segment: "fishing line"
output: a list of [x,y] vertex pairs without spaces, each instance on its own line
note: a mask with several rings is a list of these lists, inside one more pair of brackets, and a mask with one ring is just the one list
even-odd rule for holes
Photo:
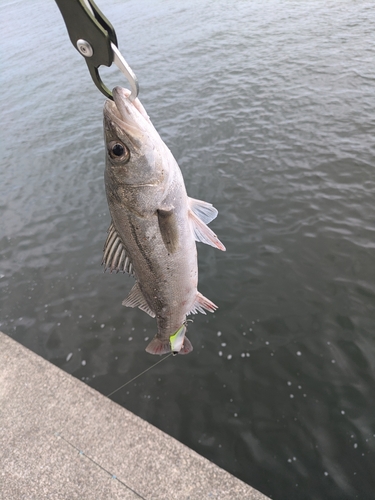
[[88,455],[72,443],[66,439],[58,432],[57,431],[54,435],[60,438],[68,444],[73,448],[79,452],[79,454],[85,457],[109,475],[111,478],[116,480],[121,484],[131,491],[136,495],[143,500],[147,500],[128,485],[114,474],[113,474],[108,470]]
[[135,380],[142,375],[153,368],[160,363],[164,361],[172,355],[174,354],[171,352],[166,356],[161,359],[140,373],[127,382],[116,389],[107,395],[106,397],[110,397],[111,396],[118,391],[123,388],[130,383]]
[[[147,500],[128,485],[123,481],[113,474],[99,463],[92,458],[84,452],[73,443],[66,439],[60,432],[56,432],[55,435],[63,440],[73,448],[79,452],[79,454],[85,457],[105,472],[114,479],[116,480],[136,495],[143,500]],[[109,397],[144,374],[171,356],[174,352],[171,352],[143,371],[107,395]]]

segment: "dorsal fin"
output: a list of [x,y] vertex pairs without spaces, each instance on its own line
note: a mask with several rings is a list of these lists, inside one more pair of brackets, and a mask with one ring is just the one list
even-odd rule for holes
[[136,282],[133,287],[128,296],[122,303],[122,305],[133,308],[137,307],[145,312],[154,318],[155,314],[149,306],[139,286],[138,282]]
[[105,272],[108,268],[111,272],[113,271],[120,272],[118,271],[126,272],[132,275],[134,275],[133,267],[128,256],[125,248],[118,233],[114,226],[112,221],[108,231],[108,235],[103,250],[104,254],[103,256],[102,263],[105,267]]

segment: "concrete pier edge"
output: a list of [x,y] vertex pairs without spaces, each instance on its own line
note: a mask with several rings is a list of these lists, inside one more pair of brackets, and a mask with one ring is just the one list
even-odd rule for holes
[[119,499],[232,499],[266,500],[267,497],[169,436],[29,350],[0,332],[0,498],[5,500],[80,499],[114,500]]

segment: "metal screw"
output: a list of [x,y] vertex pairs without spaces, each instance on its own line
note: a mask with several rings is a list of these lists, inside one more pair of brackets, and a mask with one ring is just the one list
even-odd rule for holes
[[93,50],[90,44],[86,41],[82,39],[79,39],[77,42],[77,47],[81,54],[85,57],[91,57],[93,54]]

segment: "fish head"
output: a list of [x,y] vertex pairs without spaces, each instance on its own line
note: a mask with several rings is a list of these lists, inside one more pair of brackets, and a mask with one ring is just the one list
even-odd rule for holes
[[110,189],[123,191],[127,189],[155,187],[157,192],[166,190],[169,178],[168,162],[175,161],[171,153],[160,137],[139,100],[129,101],[130,91],[117,86],[113,91],[114,101],[107,100],[104,107],[104,128],[107,160],[106,165],[106,183],[110,185]]

